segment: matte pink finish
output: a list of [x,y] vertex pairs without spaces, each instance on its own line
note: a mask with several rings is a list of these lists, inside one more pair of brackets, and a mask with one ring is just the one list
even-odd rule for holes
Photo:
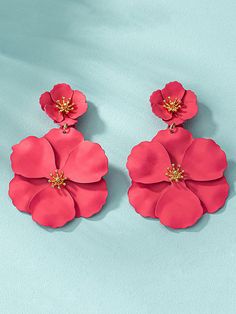
[[55,228],[63,226],[67,222],[71,220],[75,217],[75,210],[73,198],[67,190],[68,189],[64,189],[58,190],[49,186],[38,193],[37,193],[31,201],[30,206],[33,220],[37,222],[38,224]]
[[79,143],[83,141],[84,139],[83,135],[74,128],[69,128],[66,132],[66,134],[63,133],[61,129],[57,128],[53,128],[53,129],[48,132],[48,133],[44,135],[44,138],[46,138],[53,148],[55,154],[56,164],[56,165],[58,169],[62,169],[64,167],[65,163],[67,160],[70,153],[77,147]]
[[[205,212],[212,213],[216,211],[223,206],[228,195],[229,187],[224,175],[224,171],[227,167],[227,163],[225,154],[215,142],[209,139],[193,139],[191,133],[181,127],[177,127],[172,134],[169,129],[158,132],[151,142],[142,142],[133,148],[128,158],[127,165],[132,182],[128,195],[131,204],[139,214],[145,217],[159,218],[161,223],[172,228],[185,228],[193,225]],[[178,182],[170,182],[165,175],[168,165],[172,163],[179,164],[184,171],[184,179]]]
[[221,150],[220,146],[216,144],[213,140],[209,139],[199,138],[193,141],[191,145],[186,152],[184,157],[182,161],[182,165],[185,170],[187,178],[197,181],[205,181],[214,180],[222,177],[225,170],[227,166],[227,162],[225,153]]
[[[153,113],[159,117],[165,122],[169,125],[174,124],[179,125],[183,124],[187,120],[192,118],[198,113],[197,99],[196,95],[190,90],[185,90],[181,83],[175,81],[169,83],[161,90],[154,91],[150,97],[151,104]],[[173,100],[176,98],[181,101],[181,108],[177,112],[173,113],[168,111],[163,105],[163,101],[167,99],[169,96]]]
[[145,217],[148,217],[157,218],[155,211],[156,205],[160,198],[163,192],[166,188],[170,186],[170,183],[166,182],[163,182],[155,184],[145,184],[141,183],[133,182],[128,192],[129,200],[131,204],[135,209],[138,213]]
[[87,218],[92,216],[101,210],[102,206],[105,204],[107,196],[107,186],[105,180],[101,179],[100,181],[92,184],[83,184],[70,182],[67,187],[68,190],[72,196],[75,201],[75,205],[76,217],[85,217]]
[[13,151],[11,158],[12,168],[15,173],[23,176],[29,178],[49,178],[49,175],[52,170],[56,169],[55,158],[53,150],[51,146],[45,138],[38,138],[33,136],[29,136],[21,141],[20,143],[12,147]]
[[108,169],[108,160],[103,150],[99,144],[94,143],[87,141],[83,141],[78,144],[76,148],[69,154],[67,161],[62,169],[72,181],[79,183],[87,183],[100,181],[103,176],[107,173]]
[[15,207],[21,211],[29,213],[31,213],[30,206],[29,206],[31,201],[37,193],[48,187],[48,182],[44,179],[46,178],[38,179],[30,179],[16,174],[14,178],[11,181],[9,187],[9,194]]
[[186,183],[187,187],[190,189],[198,196],[202,203],[204,210],[210,213],[214,213],[215,212],[223,206],[226,200],[226,198],[228,194],[229,186],[224,176],[221,178],[216,180],[210,181],[205,181],[203,182],[187,180]]
[[[70,126],[76,124],[78,117],[82,116],[87,110],[88,105],[87,104],[85,95],[80,91],[76,90],[72,90],[68,84],[63,83],[61,84],[56,84],[50,92],[46,92],[42,94],[39,100],[41,107],[54,122],[62,125],[66,124]],[[73,109],[67,113],[63,113],[59,112],[59,110],[56,106],[56,101],[60,100],[64,97],[67,101],[69,99],[73,105]]]
[[166,132],[166,130],[163,130],[159,131],[152,141],[156,141],[162,144],[167,151],[170,157],[172,163],[181,164],[185,152],[191,144],[193,140],[192,134],[188,131],[181,127],[177,127],[179,128],[176,128],[174,133]]
[[171,161],[169,156],[165,148],[157,140],[152,142],[143,142],[139,144],[132,149],[131,153],[128,158],[127,165],[128,171],[129,169],[129,174],[133,181],[143,183],[155,183],[165,181],[169,181],[165,175],[165,171],[159,171],[161,168],[166,169],[171,166]]
[[[12,168],[15,173],[15,176],[10,183],[9,190],[9,194],[14,205],[20,210],[32,214],[32,218],[39,224],[56,228],[62,226],[75,217],[89,217],[100,211],[106,200],[108,194],[105,181],[102,177],[108,172],[108,161],[106,156],[99,144],[84,141],[82,134],[73,128],[69,128],[65,135],[62,129],[53,129],[41,138],[34,137],[30,136],[19,143],[13,146],[13,152],[11,156]],[[61,186],[60,191],[55,187],[53,189],[48,181],[49,175],[57,169],[60,171],[64,170],[64,176],[67,177],[66,186]]]
[[55,102],[63,96],[67,99],[72,98],[73,94],[73,90],[71,89],[70,85],[69,85],[65,83],[60,83],[62,84],[56,84],[52,89],[50,92],[51,97],[54,102]]
[[190,226],[196,223],[199,218],[203,215],[203,209],[199,199],[192,191],[187,188],[185,184],[181,182],[181,183],[172,184],[168,189],[166,189],[162,196],[157,203],[155,213],[157,217],[159,217],[161,223],[169,227],[177,229],[178,228],[185,228]]

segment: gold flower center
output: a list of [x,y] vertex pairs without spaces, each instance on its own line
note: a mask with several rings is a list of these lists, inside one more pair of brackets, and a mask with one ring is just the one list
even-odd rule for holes
[[50,179],[48,181],[54,189],[56,187],[58,189],[62,189],[60,188],[66,185],[66,183],[67,177],[64,176],[64,172],[59,170],[55,170],[54,172],[50,173]]
[[172,164],[170,168],[169,166],[167,169],[167,172],[165,174],[169,179],[172,182],[177,182],[181,181],[184,177],[184,170],[182,170],[180,165],[178,165]]
[[181,100],[177,98],[174,98],[173,101],[169,95],[163,102],[163,107],[167,109],[168,112],[175,113],[181,108]]
[[63,97],[61,99],[56,101],[56,108],[58,108],[59,112],[62,113],[68,114],[70,111],[74,110],[74,103],[71,103],[71,98],[65,99],[67,98]]

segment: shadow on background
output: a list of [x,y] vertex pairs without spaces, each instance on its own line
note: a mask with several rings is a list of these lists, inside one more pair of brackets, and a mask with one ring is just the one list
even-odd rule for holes
[[59,228],[54,228],[46,227],[39,225],[38,226],[43,229],[50,233],[59,232],[73,232],[78,226],[81,223],[82,219],[80,218],[75,218],[75,219],[69,222],[64,226]]
[[198,232],[205,228],[207,225],[210,218],[210,214],[204,214],[197,223],[193,226],[188,228],[182,229],[174,229],[164,226],[163,227],[174,233],[192,232]]
[[225,175],[229,184],[230,187],[229,196],[228,200],[235,196],[236,194],[235,188],[236,178],[236,162],[232,160],[228,160],[228,166],[226,170]]
[[92,103],[93,102],[88,101],[88,109],[86,113],[81,117],[79,118],[78,123],[76,127],[78,131],[82,132],[83,135],[86,140],[91,140],[94,135],[103,133],[105,130],[105,124],[101,118],[100,118],[97,107]]
[[126,197],[128,188],[130,183],[128,177],[122,170],[118,168],[113,165],[109,165],[109,172],[106,176],[105,178],[107,183],[108,191],[108,197],[107,202],[101,212],[99,213],[95,216],[90,218],[90,219],[95,221],[103,219],[110,211],[117,209],[120,204],[121,201],[124,196]]
[[189,120],[185,122],[185,127],[192,133],[195,138],[202,137],[206,138],[210,137],[214,137],[215,134],[217,130],[217,126],[214,120],[213,121],[213,116],[211,111],[207,106],[202,103],[198,103],[198,107],[199,109],[198,113],[194,118]]

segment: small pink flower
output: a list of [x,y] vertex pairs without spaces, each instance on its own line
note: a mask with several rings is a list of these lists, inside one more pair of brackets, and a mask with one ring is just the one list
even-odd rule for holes
[[63,134],[62,129],[53,129],[44,136],[40,138],[30,136],[13,146],[13,152],[11,156],[12,168],[15,174],[15,176],[10,183],[9,194],[14,205],[21,211],[31,214],[33,219],[39,224],[55,228],[60,227],[76,217],[89,217],[99,212],[104,204],[108,194],[105,180],[102,177],[108,172],[108,161],[106,156],[100,145],[88,141],[84,141],[82,134],[73,128],[69,128],[67,134]]
[[142,142],[133,148],[128,158],[127,165],[132,182],[129,192],[129,201],[138,213],[145,217],[159,218],[161,223],[172,228],[185,228],[194,225],[205,212],[213,213],[223,206],[227,198],[229,187],[224,175],[227,164],[225,153],[221,149],[213,140],[200,138],[193,139],[190,132],[178,126],[172,135],[169,130],[159,131],[151,142]]
[[42,94],[39,101],[42,109],[47,113],[47,115],[57,123],[61,125],[67,124],[69,126],[73,125],[77,122],[77,118],[83,115],[87,110],[87,106],[86,99],[85,95],[81,92],[77,90],[72,90],[68,84],[56,84],[50,92],[46,92]]
[[164,121],[170,125],[174,123],[177,125],[181,125],[187,120],[192,118],[196,115],[198,110],[197,101],[196,95],[190,90],[185,90],[180,83],[175,81],[176,82],[171,82],[167,84],[164,89],[153,92],[150,98],[153,113],[159,117]]

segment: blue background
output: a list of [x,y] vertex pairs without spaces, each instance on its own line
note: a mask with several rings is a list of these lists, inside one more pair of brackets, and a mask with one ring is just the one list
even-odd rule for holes
[[[20,0],[0,0],[0,185],[0,313],[112,314],[235,313],[236,267],[236,212],[235,208],[236,148],[235,137],[236,119],[236,65],[235,20],[236,2],[232,0],[208,1],[141,0],[131,1]],[[211,216],[206,215],[195,227],[182,231],[172,231],[159,224],[158,220],[145,219],[136,214],[128,202],[127,195],[129,180],[125,166],[127,156],[133,146],[143,140],[150,139],[166,125],[152,114],[149,103],[149,97],[152,91],[173,80],[178,80],[197,93],[199,101],[199,116],[185,125],[197,137],[213,137],[227,153],[229,165],[226,175],[231,185],[231,192],[225,208]],[[89,101],[89,109],[86,115],[79,120],[78,129],[82,131],[87,139],[101,143],[110,161],[110,172],[107,177],[110,195],[107,204],[102,212],[91,219],[78,219],[58,230],[45,229],[31,221],[31,217],[16,211],[8,197],[8,184],[12,176],[9,160],[12,145],[29,135],[41,136],[54,126],[53,122],[42,112],[38,104],[40,94],[59,82],[68,82],[73,88],[83,90]]]

